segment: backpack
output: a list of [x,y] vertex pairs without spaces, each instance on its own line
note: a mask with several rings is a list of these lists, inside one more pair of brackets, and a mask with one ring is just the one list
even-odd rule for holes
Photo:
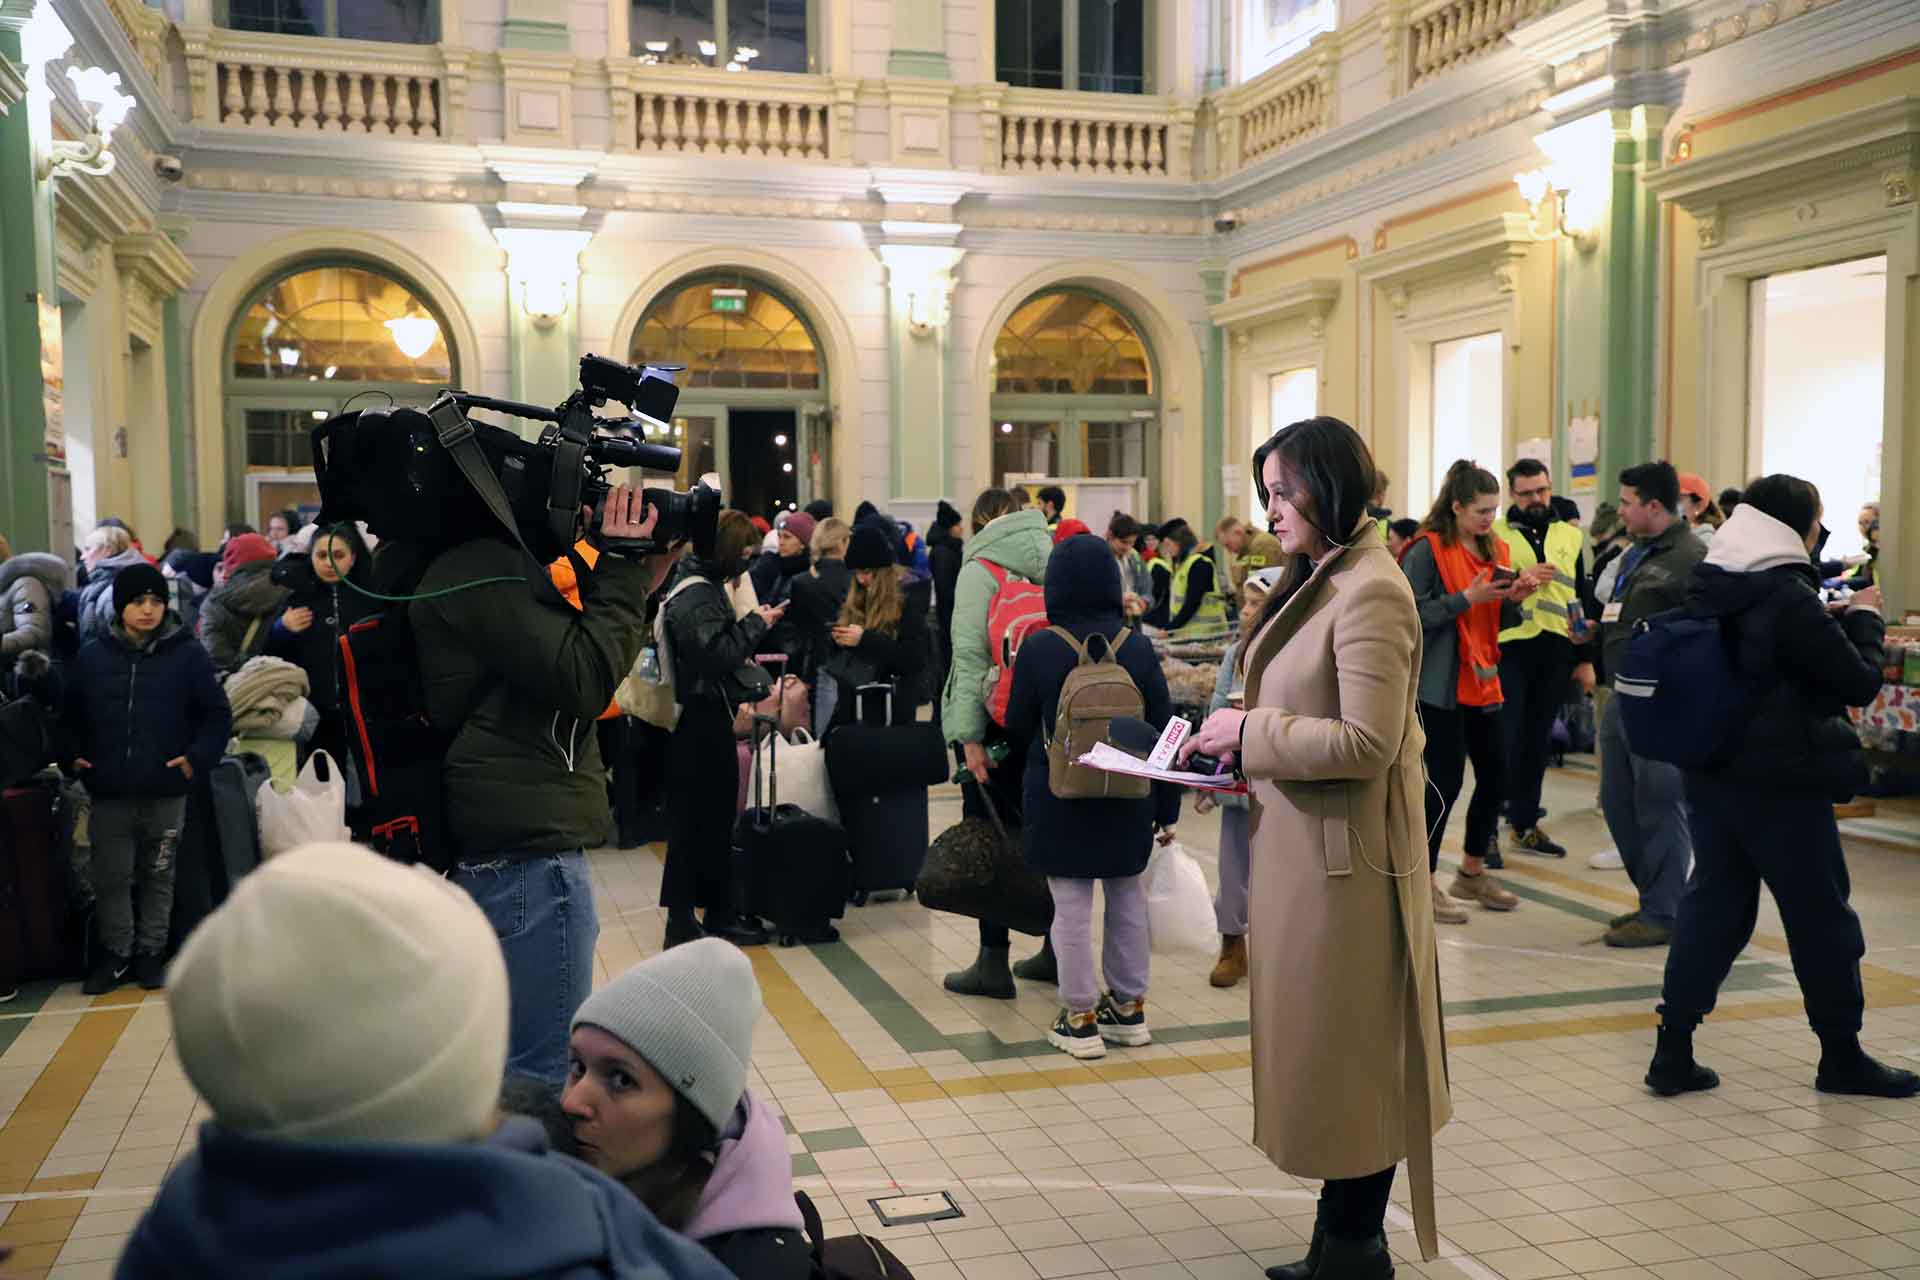
[[1083,644],[1062,626],[1047,628],[1070,645],[1079,659],[1059,691],[1054,725],[1046,740],[1050,793],[1058,799],[1140,799],[1150,795],[1151,783],[1147,778],[1099,770],[1077,764],[1076,760],[1106,738],[1112,719],[1123,716],[1140,718],[1144,711],[1144,699],[1131,676],[1116,658],[1132,631],[1127,628],[1111,639],[1101,635],[1105,656],[1095,661],[1089,652],[1093,637]]
[[981,558],[979,562],[998,584],[988,606],[987,636],[991,668],[987,677],[985,692],[986,707],[993,722],[1004,728],[1012,689],[1012,671],[1019,647],[1029,635],[1048,626],[1043,586],[1029,582],[992,561]]
[[1738,674],[1729,637],[1722,620],[1683,606],[1636,622],[1612,686],[1630,748],[1636,754],[1684,768],[1709,769],[1726,763],[1740,748],[1750,723],[1751,690]]
[[673,663],[665,626],[667,605],[683,591],[705,580],[689,574],[676,584],[663,600],[656,614],[651,642],[643,647],[632,669],[616,690],[616,702],[622,711],[658,728],[671,732],[677,725],[681,709],[674,682]]
[[824,1238],[822,1222],[817,1209],[805,1192],[795,1191],[795,1199],[802,1213],[804,1234],[809,1244],[812,1263],[810,1270],[813,1280],[913,1280],[912,1271],[883,1243],[865,1234]]

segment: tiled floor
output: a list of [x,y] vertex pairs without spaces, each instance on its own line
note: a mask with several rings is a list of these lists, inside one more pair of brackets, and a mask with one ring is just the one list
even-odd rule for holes
[[[1574,769],[1549,778],[1550,829],[1576,851],[1564,864],[1509,854],[1507,881],[1525,900],[1518,911],[1441,931],[1456,1118],[1438,1140],[1442,1259],[1419,1262],[1401,1180],[1388,1226],[1402,1277],[1606,1277],[1610,1280],[1888,1276],[1920,1280],[1920,1102],[1843,1102],[1811,1090],[1815,1054],[1771,902],[1699,1047],[1726,1082],[1715,1093],[1662,1102],[1641,1087],[1664,952],[1610,952],[1597,941],[1605,920],[1634,901],[1622,874],[1588,871],[1584,855],[1606,843],[1590,773]],[[1052,991],[1026,985],[1012,1004],[957,999],[941,990],[940,975],[971,957],[973,927],[902,902],[849,910],[839,945],[752,953],[769,1011],[756,1036],[754,1087],[784,1112],[797,1175],[834,1230],[879,1234],[922,1280],[1260,1280],[1261,1268],[1298,1257],[1312,1225],[1314,1187],[1275,1170],[1252,1146],[1247,991],[1208,987],[1209,957],[1155,957],[1151,1010],[1156,1044],[1082,1066],[1046,1048]],[[13,1275],[102,1276],[203,1115],[170,1050],[164,997],[128,990],[90,1001],[70,985],[0,1009],[0,1239],[17,1246]],[[1880,839],[1848,839],[1856,902],[1870,938],[1868,1046],[1905,1066],[1920,1056],[1920,859]],[[596,854],[603,977],[658,949],[657,858],[647,852]],[[905,1190],[948,1190],[965,1216],[925,1225],[882,1229],[869,1201]],[[1216,821],[1189,815],[1181,828],[1211,874]],[[958,817],[954,796],[935,796],[934,830]]]

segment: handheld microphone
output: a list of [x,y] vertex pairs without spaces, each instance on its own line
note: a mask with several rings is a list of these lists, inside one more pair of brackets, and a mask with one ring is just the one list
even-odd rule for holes
[[[1109,745],[1131,756],[1144,761],[1150,757],[1162,734],[1150,724],[1137,717],[1117,716],[1110,721],[1106,740]],[[1197,753],[1188,759],[1185,770],[1199,774],[1216,776],[1229,772],[1217,758]]]

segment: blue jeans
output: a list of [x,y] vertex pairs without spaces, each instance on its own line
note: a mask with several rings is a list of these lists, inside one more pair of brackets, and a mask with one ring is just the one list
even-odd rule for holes
[[492,924],[504,956],[510,991],[510,1038],[507,1071],[543,1080],[558,1090],[566,1084],[571,1019],[592,988],[595,947],[599,929],[584,852],[576,851],[562,854],[538,854],[457,866],[449,878],[471,895]]

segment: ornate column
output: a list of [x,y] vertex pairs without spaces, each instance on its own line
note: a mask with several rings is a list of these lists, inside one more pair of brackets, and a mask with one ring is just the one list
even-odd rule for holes
[[890,377],[890,498],[928,504],[949,494],[953,432],[950,371],[949,307],[957,266],[965,251],[956,245],[961,228],[957,223],[883,221],[871,245],[886,269],[889,299],[888,334]]
[[[1204,355],[1203,447],[1207,463],[1202,469],[1204,529],[1211,529],[1225,512],[1225,469],[1233,463],[1227,456],[1225,433],[1228,368],[1224,330],[1219,324],[1208,325]],[[1227,274],[1224,262],[1215,260],[1201,264],[1200,275],[1209,307],[1216,306],[1226,300]]]

